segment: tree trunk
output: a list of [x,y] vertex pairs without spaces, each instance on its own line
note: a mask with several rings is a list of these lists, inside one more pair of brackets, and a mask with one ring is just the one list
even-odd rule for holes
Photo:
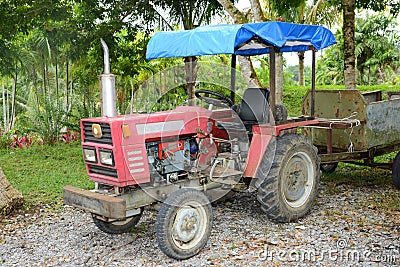
[[298,85],[301,86],[305,86],[304,68],[305,51],[298,53],[299,62],[298,75]]
[[[304,67],[305,52],[303,50],[302,52],[298,52],[298,57],[299,61],[298,68],[298,85],[301,86],[305,86]],[[300,5],[299,9],[300,19],[300,23],[302,23],[302,25],[305,21],[305,8],[306,6],[304,2],[304,5]]]
[[88,111],[86,105],[86,92],[84,92],[83,95],[83,105],[84,117],[88,117],[89,112]]
[[244,78],[246,83],[249,88],[256,87],[261,87],[261,84],[258,79],[251,60],[250,61],[250,57],[238,56],[238,60],[241,70],[241,72]]
[[383,68],[380,66],[379,65],[377,69],[379,73],[379,76],[380,84],[383,84],[385,81],[385,76]]
[[66,59],[66,74],[65,91],[65,109],[68,113],[69,109],[68,111],[69,105],[69,67],[68,56]]
[[[10,105],[9,107],[10,103],[10,93],[8,89],[7,89],[6,100],[6,114],[7,120],[6,118],[7,122],[7,131],[11,130],[10,129],[9,126],[10,128]],[[10,88],[9,87],[8,80],[6,77],[6,88]]]
[[260,2],[259,0],[250,0],[251,8],[253,13],[254,19],[257,22],[261,22],[266,20],[263,13]]
[[344,36],[344,71],[345,89],[356,89],[356,67],[355,44],[355,0],[344,0],[343,5],[343,18],[344,22],[343,24],[344,30],[343,28]]
[[38,83],[38,79],[37,77],[38,73],[35,67],[33,69],[33,86],[35,98],[37,105],[39,102],[39,96]]
[[369,65],[368,70],[368,86],[372,85],[371,84],[370,81],[371,73],[371,69]]
[[59,76],[58,69],[58,48],[56,48],[55,55],[55,74],[56,90],[56,102],[57,110],[59,107],[58,105],[59,101],[59,79],[58,74]]
[[365,85],[364,76],[364,68],[365,67],[361,66],[360,67],[359,73],[361,78],[360,79],[360,85]]
[[18,208],[23,204],[23,197],[21,192],[13,188],[8,181],[2,170],[0,168],[0,214],[6,215]]
[[217,0],[224,8],[233,19],[235,23],[240,24],[241,24],[249,22],[249,20],[241,11],[236,8],[232,2],[233,1],[227,0]]
[[4,133],[7,133],[8,131],[8,126],[7,128],[8,123],[7,122],[7,113],[6,98],[5,87],[3,82],[2,86],[2,90],[3,104],[3,120],[4,130],[3,128]]
[[42,88],[43,99],[46,95],[46,82],[47,70],[45,60],[44,54],[42,53],[43,69],[43,79],[42,77],[43,89]]
[[13,83],[12,92],[11,99],[12,97],[11,107],[11,111],[10,128],[8,129],[12,129],[14,128],[16,112],[15,110],[16,100],[17,81],[18,80],[17,67],[18,66],[15,66],[15,73],[13,77]]
[[67,111],[70,112],[72,108],[73,99],[73,95],[74,83],[73,83],[74,81],[72,76],[70,83],[69,99],[69,105]]

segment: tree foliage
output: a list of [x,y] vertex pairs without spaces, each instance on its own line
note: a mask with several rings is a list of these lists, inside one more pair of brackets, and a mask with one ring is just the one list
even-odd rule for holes
[[151,33],[158,29],[175,29],[179,27],[190,29],[208,22],[223,9],[217,1],[206,1],[144,0],[140,1],[122,0],[90,0],[82,1],[60,0],[41,0],[37,1],[17,0],[6,0],[0,2],[0,14],[4,22],[0,26],[0,65],[1,89],[0,102],[3,107],[0,111],[3,131],[8,131],[15,126],[18,131],[33,131],[48,135],[57,136],[62,131],[78,122],[80,117],[100,115],[98,76],[103,70],[103,54],[99,39],[103,38],[109,46],[112,70],[117,76],[117,95],[120,113],[124,113],[128,103],[140,84],[156,71],[168,67],[169,63],[163,60],[148,63],[145,59],[145,49]]
[[[0,26],[0,118],[2,131],[18,132],[22,133],[31,131],[47,137],[49,142],[55,141],[62,131],[76,127],[80,118],[100,115],[98,76],[103,70],[103,53],[99,39],[103,38],[109,46],[112,71],[117,75],[117,96],[119,113],[124,114],[129,108],[131,99],[138,91],[140,85],[155,73],[178,63],[184,63],[181,59],[156,60],[149,62],[145,59],[146,45],[152,33],[158,30],[192,29],[200,25],[208,24],[226,9],[238,23],[265,20],[274,20],[278,17],[284,17],[286,21],[305,22],[321,23],[321,19],[331,15],[342,2],[338,0],[325,1],[316,0],[312,8],[308,8],[304,0],[279,1],[251,0],[252,6],[251,12],[240,12],[233,4],[233,0],[190,0],[186,1],[168,0],[87,0],[83,1],[63,0],[2,0],[0,4],[0,15],[3,21]],[[388,29],[395,28],[383,17],[369,17],[358,23],[363,28],[357,28],[357,54],[359,78],[363,83],[386,82],[390,81],[398,70],[398,66],[392,62],[398,62],[398,35]],[[327,52],[319,64],[325,74],[320,81],[326,83],[343,82],[343,67],[337,62],[343,62],[343,39],[338,35],[339,44]],[[362,0],[356,1],[357,7],[377,9],[388,7],[393,14],[397,14],[399,10],[399,1],[380,0],[373,2]],[[180,88],[173,93],[181,95],[185,91]],[[335,16],[329,16],[331,22]]]
[[[355,54],[357,58],[358,84],[370,84],[396,83],[399,70],[400,47],[398,44],[400,39],[399,32],[397,29],[398,25],[394,17],[385,15],[384,13],[380,13],[373,15],[367,15],[364,17],[358,17],[356,21],[355,46]],[[342,32],[340,30],[335,34],[338,44],[327,49],[318,64],[318,68],[317,78],[320,83],[325,84],[344,84],[343,67],[343,59],[344,41]]]
[[[355,0],[355,5],[357,9],[363,9],[377,11],[383,11],[387,9],[391,12],[390,13],[396,16],[399,13],[400,9],[400,1],[398,0],[378,0],[374,1],[366,0]],[[329,3],[340,8],[343,8],[343,5],[346,0],[328,0]]]

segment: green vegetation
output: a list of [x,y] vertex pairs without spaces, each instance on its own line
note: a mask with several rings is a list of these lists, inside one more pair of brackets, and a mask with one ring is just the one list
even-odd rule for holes
[[81,188],[88,189],[93,188],[93,183],[88,179],[82,157],[81,147],[79,142],[69,143],[71,144],[58,143],[53,146],[33,146],[29,148],[13,149],[0,149],[0,165],[11,185],[22,192],[25,199],[26,209],[39,204],[48,204],[54,207],[62,205],[62,188],[66,185],[73,185]]
[[333,194],[340,193],[339,185],[346,185],[351,188],[361,187],[366,186],[372,187],[377,186],[388,187],[392,187],[391,171],[383,169],[375,168],[371,168],[363,166],[359,166],[350,164],[340,163],[338,167],[333,174],[324,174],[322,180],[328,185],[327,192]]

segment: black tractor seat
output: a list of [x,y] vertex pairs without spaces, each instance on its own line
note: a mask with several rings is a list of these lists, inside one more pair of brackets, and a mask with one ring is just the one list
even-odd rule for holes
[[238,115],[242,122],[243,123],[233,122],[223,122],[221,121],[217,122],[217,127],[221,129],[230,130],[242,130],[244,125],[247,131],[252,132],[252,127],[255,125],[264,124],[269,122],[269,98],[270,90],[263,88],[249,88],[244,92],[240,106],[234,105],[232,108]]

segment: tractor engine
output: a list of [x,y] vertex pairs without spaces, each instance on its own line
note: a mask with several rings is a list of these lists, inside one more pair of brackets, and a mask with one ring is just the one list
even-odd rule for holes
[[185,176],[188,171],[192,168],[192,163],[194,162],[198,148],[197,142],[194,138],[188,137],[190,138],[184,138],[177,140],[150,142],[146,143],[146,147],[150,172],[154,175],[156,171],[156,176],[160,176],[170,182],[176,182],[180,176]]

